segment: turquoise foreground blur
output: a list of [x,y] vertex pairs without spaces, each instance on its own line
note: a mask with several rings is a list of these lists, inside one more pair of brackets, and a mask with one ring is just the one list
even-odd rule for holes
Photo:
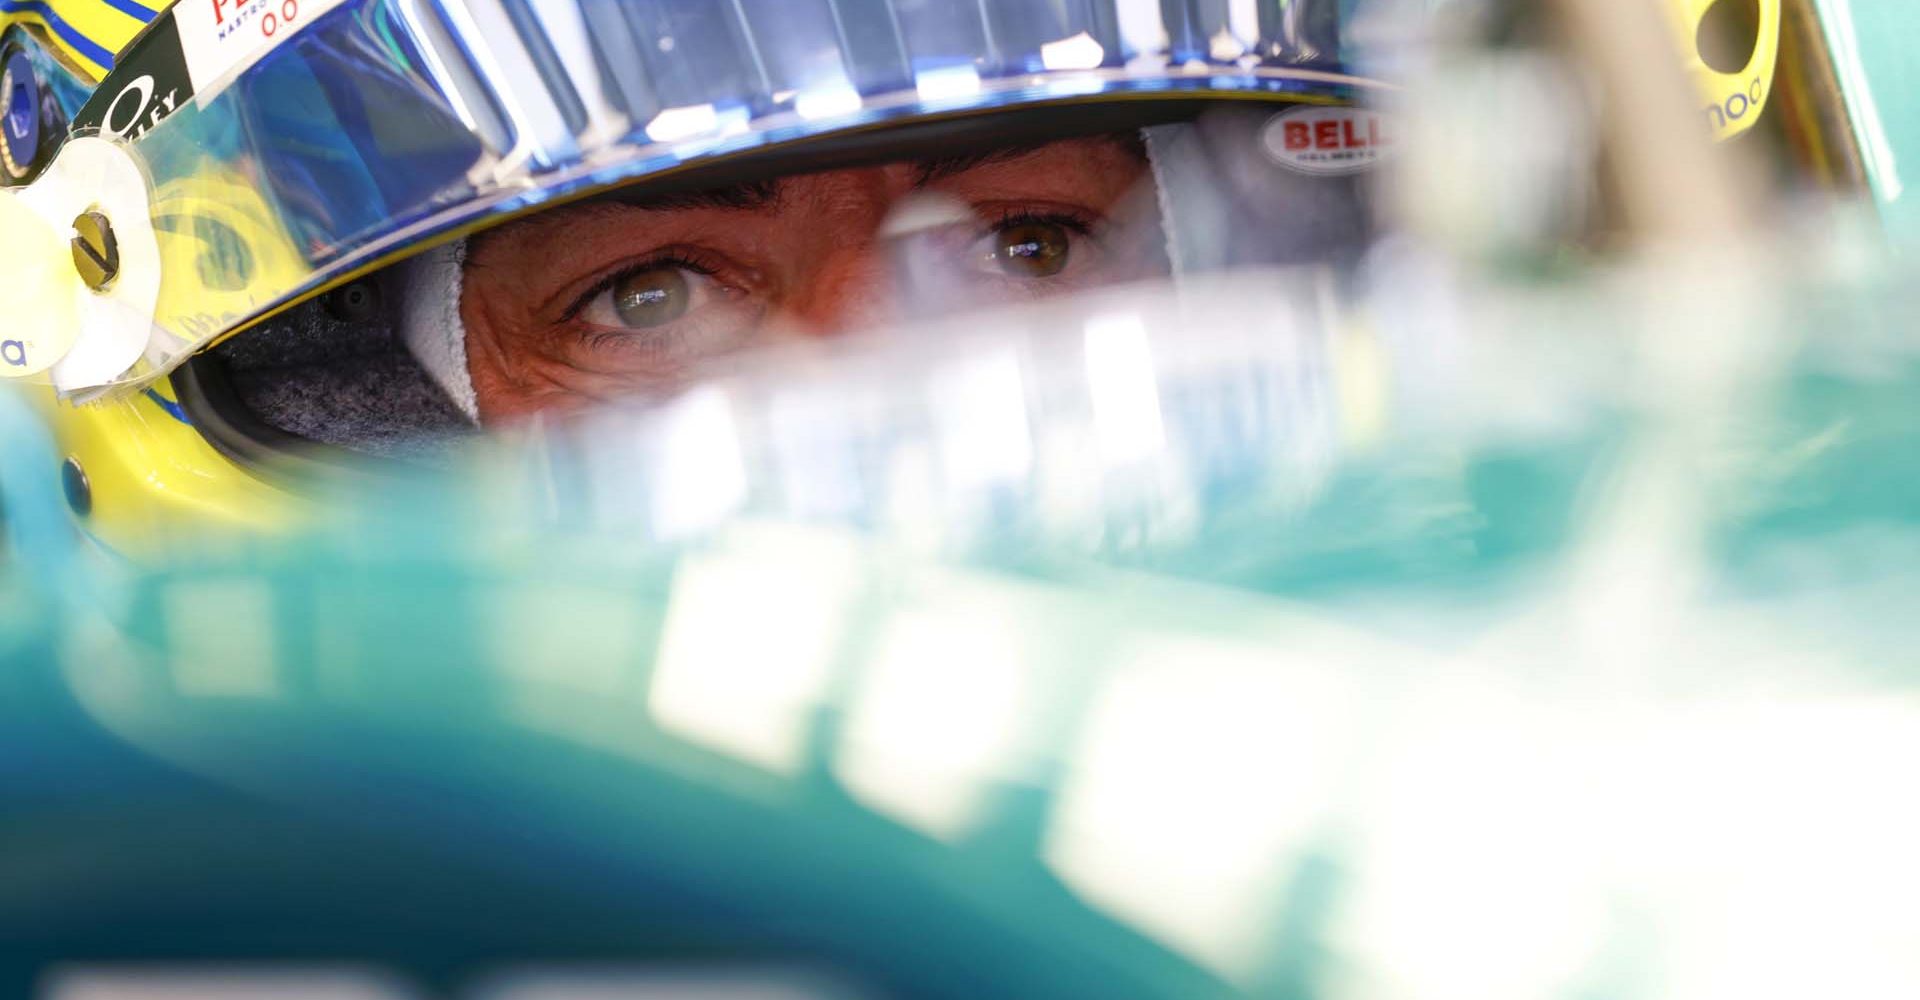
[[[1920,746],[1920,359],[1907,284],[1890,278],[1796,290],[1789,309],[1647,309],[1639,293],[1521,302],[1477,334],[1462,371],[1438,372],[1387,336],[1185,354],[1120,333],[1099,309],[1062,366],[1024,339],[1009,366],[931,363],[844,376],[930,408],[878,438],[820,429],[799,471],[755,417],[772,404],[750,376],[668,407],[477,447],[443,474],[340,485],[343,514],[287,540],[185,542],[161,561],[110,554],[68,528],[53,452],[11,396],[0,398],[7,546],[0,666],[0,995],[273,997],[278,975],[319,997],[1218,997],[1905,997],[1920,989],[1920,811],[1908,789]],[[967,405],[1006,384],[1027,404],[1022,461],[951,431],[987,427]],[[1093,423],[1072,424],[1057,371],[1088,390]],[[115,982],[184,983],[180,994],[115,992]]]

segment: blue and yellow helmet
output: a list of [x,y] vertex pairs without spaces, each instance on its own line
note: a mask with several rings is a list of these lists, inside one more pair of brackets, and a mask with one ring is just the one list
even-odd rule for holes
[[[909,145],[1023,141],[1184,121],[1219,105],[1351,106],[1385,85],[1356,71],[1355,39],[1365,5],[1348,0],[1257,0],[1253,3],[1015,0],[954,4],[914,0],[456,0],[183,0],[161,9],[136,0],[41,0],[5,6],[0,52],[5,102],[6,266],[19,286],[0,372],[52,382],[45,403],[65,453],[72,504],[103,539],[129,540],[181,520],[272,525],[290,505],[284,470],[315,455],[302,431],[260,417],[211,353],[255,337],[301,344],[361,336],[381,305],[373,279],[404,258],[531,212],[620,189],[657,190],[897,155]],[[1308,110],[1265,140],[1306,172],[1339,172],[1369,134],[1366,122]],[[1779,24],[1777,0],[1756,0],[1760,27],[1741,75],[1766,74]],[[1675,2],[1682,19],[1703,17],[1701,1]],[[1739,118],[1757,118],[1766,87]],[[262,456],[308,455],[268,468]]]
[[[36,216],[59,238],[23,241],[58,258],[39,287],[76,332],[70,339],[39,335],[30,349],[63,401],[55,410],[96,530],[110,534],[168,512],[256,518],[282,490],[245,460],[274,437],[221,405],[224,390],[185,362],[242,331],[305,309],[399,259],[521,214],[633,184],[689,184],[720,170],[788,170],[888,153],[912,131],[949,146],[971,131],[1003,140],[1128,127],[1193,115],[1196,104],[1238,101],[1344,105],[1377,85],[1348,67],[1350,3],[1327,0],[1243,4],[1003,1],[959,5],[902,0],[745,0],[727,5],[664,0],[421,3],[416,0],[185,0],[160,10],[133,0],[51,0],[12,6],[6,17],[9,122],[26,122],[26,137],[9,130],[8,181],[28,212],[9,212],[14,225]],[[94,217],[92,240],[69,240],[75,218]],[[72,242],[78,276],[58,249]]]

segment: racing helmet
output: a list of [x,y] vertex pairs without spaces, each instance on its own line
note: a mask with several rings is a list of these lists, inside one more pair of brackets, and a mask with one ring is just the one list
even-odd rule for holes
[[[1217,141],[1199,130],[1163,131],[1224,107],[1238,129],[1284,154],[1253,165],[1290,183],[1314,216],[1265,253],[1284,257],[1357,242],[1367,223],[1355,169],[1380,156],[1384,130],[1352,105],[1380,85],[1347,64],[1354,4],[1328,0],[1259,3],[1002,0],[960,5],[926,0],[540,0],[188,0],[158,11],[132,1],[52,0],[44,13],[11,14],[5,45],[16,107],[36,106],[36,141],[11,145],[8,178],[20,202],[57,234],[87,218],[91,237],[71,240],[80,272],[70,342],[34,346],[67,462],[71,502],[101,537],[133,537],[180,516],[260,523],[285,506],[287,471],[342,453],[391,453],[466,431],[478,418],[457,322],[459,290],[465,251],[477,234],[561,207],[692,196],[764,178],[904,161],[961,160],[1078,137],[1112,137],[1155,152],[1160,215],[1182,160],[1194,185],[1260,181],[1200,173],[1211,160],[1179,150]],[[1225,252],[1193,240],[1179,250],[1200,268]],[[1268,129],[1276,111],[1297,116]]]
[[[1366,172],[1390,154],[1397,133],[1368,104],[1390,86],[1359,71],[1356,55],[1370,5],[1343,0],[985,0],[974,5],[915,0],[186,0],[157,11],[133,0],[55,0],[5,15],[9,229],[33,219],[63,238],[8,240],[35,292],[22,298],[26,328],[55,316],[63,333],[21,335],[19,375],[43,372],[71,507],[98,539],[122,546],[182,523],[273,526],[297,508],[299,470],[380,455],[413,457],[482,423],[461,316],[475,241],[556,212],[706,199],[771,179],[891,164],[972,163],[1076,138],[1113,140],[1139,156],[1159,266],[1173,275],[1254,264],[1339,263],[1357,258],[1375,230]],[[1765,72],[1778,2],[1755,0],[1761,26],[1742,74]],[[1058,257],[1046,238],[990,245],[987,256]],[[949,289],[918,304],[937,310],[994,298],[993,292]],[[1717,6],[1686,0],[1678,9],[1712,20]],[[673,290],[638,290],[641,308]]]

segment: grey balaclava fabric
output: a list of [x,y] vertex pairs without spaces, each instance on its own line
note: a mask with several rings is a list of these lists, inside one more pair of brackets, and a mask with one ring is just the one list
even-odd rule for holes
[[348,286],[359,299],[356,308],[345,307],[339,292],[305,303],[211,349],[196,365],[224,389],[214,396],[230,399],[246,412],[221,414],[211,401],[208,427],[253,423],[296,439],[380,456],[421,458],[472,431],[473,423],[395,334],[404,291],[390,274]]
[[1213,113],[1194,122],[1150,127],[1142,129],[1155,182],[1173,277],[1239,268],[1353,263],[1365,249],[1372,229],[1365,174],[1314,175],[1290,167],[1268,152],[1261,135],[1276,113],[1261,109],[1235,109]]

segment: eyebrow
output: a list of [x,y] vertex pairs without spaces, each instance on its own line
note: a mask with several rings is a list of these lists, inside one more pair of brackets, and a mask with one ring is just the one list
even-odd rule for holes
[[750,211],[762,211],[779,202],[782,185],[780,178],[741,183],[709,189],[661,194],[638,203],[638,207],[650,210],[668,211],[686,209],[720,209]]
[[1042,142],[1007,146],[985,151],[927,158],[911,161],[914,168],[914,186],[918,188],[990,163],[995,163],[1023,157],[1052,144],[1051,140]]
[[[745,182],[708,189],[660,194],[638,203],[638,207],[650,210],[713,209],[761,212],[775,207],[781,201],[786,177]],[[911,160],[915,189],[955,176],[984,165],[1018,159],[1050,146],[1058,139],[1004,146],[988,150]],[[1144,158],[1145,154],[1136,141],[1111,135],[1103,138]]]

